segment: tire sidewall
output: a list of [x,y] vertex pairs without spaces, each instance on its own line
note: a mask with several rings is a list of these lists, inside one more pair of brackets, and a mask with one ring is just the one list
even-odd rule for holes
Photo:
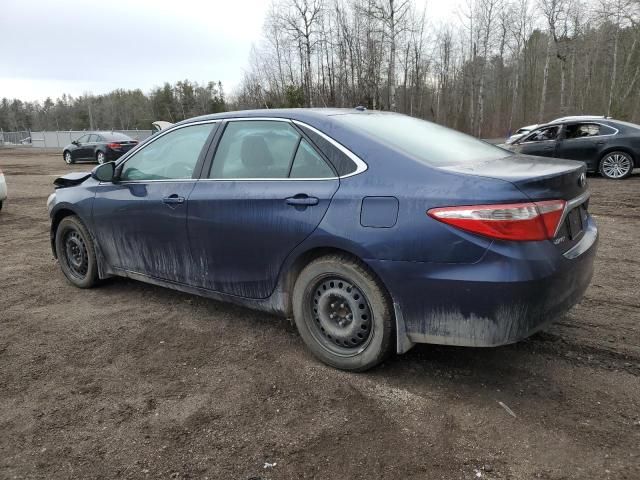
[[[307,347],[321,360],[330,366],[344,370],[355,371],[364,371],[380,363],[389,353],[393,328],[393,316],[387,295],[371,277],[362,273],[361,269],[349,262],[338,262],[332,259],[321,259],[311,263],[300,274],[295,284],[292,298],[294,319],[299,332]],[[372,337],[365,348],[358,354],[348,357],[341,357],[329,351],[318,342],[310,329],[309,324],[314,321],[309,308],[307,308],[313,294],[313,288],[321,278],[328,275],[335,275],[340,276],[353,283],[366,298],[373,316],[372,327]]]
[[[632,156],[626,152],[622,151],[612,151],[605,154],[601,159],[599,165],[599,172],[601,176],[607,179],[612,180],[620,180],[628,178],[632,174],[635,164],[634,160]],[[623,155],[629,159],[631,163],[631,167],[629,171],[624,175],[620,177],[611,177],[605,174],[603,168],[604,160],[608,157],[616,154]]]
[[[88,288],[94,285],[97,279],[97,264],[95,250],[90,234],[82,222],[75,216],[64,217],[59,224],[56,231],[55,244],[56,252],[59,264],[66,278],[74,285],[80,288]],[[83,279],[74,276],[67,265],[66,256],[66,249],[64,245],[64,236],[71,230],[77,231],[82,237],[87,249],[88,263],[87,273]]]

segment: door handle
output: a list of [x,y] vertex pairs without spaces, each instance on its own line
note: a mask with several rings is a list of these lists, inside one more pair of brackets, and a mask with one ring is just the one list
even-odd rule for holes
[[184,197],[178,196],[177,194],[173,194],[171,195],[163,198],[163,203],[168,204],[180,204],[184,203],[185,199]]
[[298,206],[311,206],[319,204],[319,199],[315,197],[311,197],[305,194],[299,194],[295,196],[287,198],[285,202],[289,205]]
[[603,141],[598,141],[597,140],[596,145],[603,145],[607,142]]

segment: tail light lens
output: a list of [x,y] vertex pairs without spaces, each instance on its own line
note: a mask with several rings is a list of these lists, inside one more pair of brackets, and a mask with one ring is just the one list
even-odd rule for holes
[[553,200],[549,201],[508,204],[432,208],[426,213],[431,217],[439,221],[466,231],[498,239],[517,241],[539,241],[553,238],[556,231],[566,205],[565,200]]
[[107,147],[111,149],[116,150],[120,149],[121,145],[118,143],[109,143],[108,142]]

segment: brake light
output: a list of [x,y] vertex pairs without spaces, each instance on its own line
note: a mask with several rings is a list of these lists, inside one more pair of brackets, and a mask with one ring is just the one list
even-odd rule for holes
[[108,142],[107,147],[111,149],[116,150],[120,149],[121,145],[118,143],[109,143]]
[[564,199],[547,201],[510,204],[447,207],[430,209],[427,214],[436,220],[463,230],[498,239],[518,241],[539,241],[553,238],[566,205]]

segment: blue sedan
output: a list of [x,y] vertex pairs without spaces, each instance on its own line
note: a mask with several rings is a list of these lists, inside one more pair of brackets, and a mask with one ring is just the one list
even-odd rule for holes
[[515,154],[438,125],[399,114],[372,112],[361,108],[269,110],[224,113],[187,120],[156,134],[116,161],[96,167],[92,172],[71,174],[57,179],[49,202],[52,250],[69,282],[84,289],[109,276],[121,276],[292,317],[306,346],[322,361],[337,368],[360,372],[380,363],[392,350],[403,354],[417,342],[465,346],[496,346],[518,341],[539,330],[579,302],[592,277],[598,234],[590,213],[584,163]]

